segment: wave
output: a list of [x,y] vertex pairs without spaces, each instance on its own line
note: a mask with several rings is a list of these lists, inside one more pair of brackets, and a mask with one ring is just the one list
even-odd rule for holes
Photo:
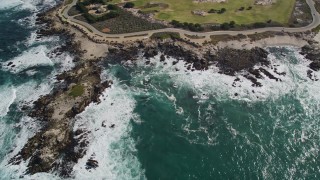
[[[266,49],[270,52],[268,58],[271,62],[270,67],[263,67],[281,81],[271,79],[264,75],[262,79],[258,79],[263,87],[252,87],[252,83],[243,76],[246,72],[240,72],[234,77],[220,74],[218,68],[213,66],[207,71],[188,71],[183,61],[179,61],[176,65],[171,65],[176,59],[166,59],[165,64],[159,62],[159,57],[152,59],[150,65],[145,65],[145,60],[139,60],[136,65],[138,69],[131,74],[135,85],[146,89],[151,87],[160,94],[164,94],[176,110],[177,117],[182,119],[182,130],[178,129],[174,134],[189,141],[190,144],[211,146],[222,151],[226,144],[236,148],[240,144],[241,149],[235,148],[230,155],[233,164],[237,164],[238,174],[245,177],[245,173],[254,171],[265,179],[283,178],[288,179],[310,177],[315,177],[320,168],[319,163],[313,160],[319,155],[319,118],[320,98],[319,94],[320,82],[312,80],[307,75],[309,68],[310,61],[299,54],[299,49],[291,47],[270,47]],[[186,105],[186,98],[179,95],[182,89],[191,94],[187,97],[195,100]],[[312,74],[315,78],[320,76],[320,72],[313,71]],[[241,79],[234,84],[235,78]],[[282,71],[286,75],[279,75]],[[252,152],[257,154],[251,156]],[[168,83],[172,87],[167,87]],[[256,164],[250,167],[252,163]]]
[[73,57],[65,53],[61,55],[54,57],[48,57],[48,54],[52,51],[47,47],[43,45],[41,45],[30,49],[29,50],[24,52],[20,55],[14,58],[3,63],[2,64],[2,69],[10,72],[16,74],[33,67],[42,66],[53,66],[56,64],[60,66],[60,71],[63,71],[71,69],[74,65],[73,60],[72,62]]
[[1,98],[0,107],[0,117],[2,117],[6,115],[9,111],[9,108],[16,98],[16,90],[10,87],[1,87],[0,90],[0,100]]
[[[180,61],[174,65],[171,64],[177,60],[169,57],[164,63],[159,62],[160,55],[152,59],[151,60],[151,66],[145,66],[145,60],[141,59],[137,63],[138,68],[145,69],[146,71],[139,74],[136,78],[144,79],[145,77],[152,78],[165,75],[168,75],[170,79],[174,82],[173,87],[178,88],[192,88],[196,94],[193,98],[201,100],[205,100],[209,98],[208,96],[214,97],[221,100],[228,98],[246,101],[264,101],[269,98],[275,99],[286,94],[290,93],[297,88],[299,84],[302,88],[308,84],[317,88],[318,83],[309,79],[307,76],[308,64],[311,62],[298,53],[298,49],[291,47],[285,47],[288,51],[286,56],[281,56],[278,54],[269,54],[268,58],[271,62],[271,67],[263,67],[274,76],[282,80],[278,81],[268,78],[266,75],[262,74],[262,78],[257,80],[264,86],[260,87],[253,87],[251,81],[244,77],[245,72],[240,72],[233,76],[225,75],[219,73],[219,69],[215,66],[211,66],[208,71],[188,71],[184,61]],[[275,73],[275,68],[277,72],[286,72],[285,76]],[[154,72],[148,72],[148,67],[157,70]],[[297,64],[292,64],[293,59],[299,63]],[[319,77],[320,73],[318,72],[314,72],[315,75]],[[241,79],[235,83],[236,78]]]
[[[240,72],[234,77],[220,74],[218,68],[213,66],[207,71],[188,71],[183,61],[179,61],[176,65],[172,65],[175,59],[168,59],[163,63],[159,62],[159,57],[152,59],[150,65],[146,65],[145,60],[139,59],[134,67],[131,63],[126,63],[129,70],[116,69],[115,74],[122,75],[126,82],[128,76],[130,88],[139,88],[139,92],[144,92],[144,96],[156,96],[157,101],[165,101],[169,109],[175,110],[175,116],[167,119],[173,121],[172,126],[179,124],[173,133],[163,138],[178,136],[188,141],[192,149],[185,149],[187,153],[181,152],[180,156],[186,156],[200,145],[201,153],[195,155],[205,155],[200,164],[213,169],[222,169],[222,171],[216,170],[209,171],[211,176],[218,177],[225,179],[233,175],[239,177],[246,177],[249,173],[254,178],[272,179],[276,178],[287,179],[301,179],[308,177],[312,179],[316,178],[320,168],[319,162],[315,161],[319,154],[319,118],[320,98],[319,94],[320,82],[311,80],[308,75],[310,61],[299,54],[299,49],[291,47],[270,47],[266,49],[270,52],[268,58],[271,62],[270,67],[262,67],[282,81],[277,81],[266,76],[258,80],[264,86],[260,87],[252,87],[252,83],[244,77],[246,72]],[[206,172],[202,170],[200,176],[198,171],[193,172],[189,169],[186,173],[191,176],[200,177],[205,177]],[[222,160],[217,166],[208,157],[215,157]],[[150,136],[155,139],[162,138],[156,133],[150,133],[144,136]],[[150,153],[155,156],[161,156],[163,152],[155,150]],[[140,135],[139,139],[142,144],[149,139]],[[150,164],[150,171],[157,166],[151,166],[151,160],[147,159],[145,164]],[[177,165],[181,173],[189,168]],[[312,72],[313,77],[320,77],[320,72]],[[218,157],[210,152],[211,151],[223,156]],[[152,128],[157,128],[157,124],[152,124]],[[235,78],[241,79],[234,84]],[[153,142],[155,147],[160,144]],[[155,104],[150,104],[146,103],[147,107]],[[144,152],[143,148],[138,150]],[[286,75],[281,75],[282,71]]]
[[[53,66],[53,63],[49,57],[47,57],[48,50],[47,47],[43,46],[37,46],[39,47],[32,48],[29,50],[25,52],[24,52],[19,56],[4,63],[2,63],[2,66],[4,70],[8,70],[12,72],[13,73],[18,73],[28,68],[36,66],[43,65]],[[12,65],[8,66],[9,63],[12,63]]]
[[[21,150],[28,140],[30,138],[41,128],[42,124],[38,121],[25,115],[20,118],[20,117],[8,116],[8,111],[4,111],[6,112],[1,119],[0,124],[0,128],[1,132],[0,137],[1,154],[5,154],[5,156],[1,158],[0,166],[0,170],[1,178],[6,179],[17,179],[22,177],[25,179],[38,179],[42,173],[30,176],[24,176],[25,171],[27,168],[27,162],[23,162],[18,165],[9,165],[9,160],[17,154]],[[10,101],[10,103],[6,104],[6,109],[12,105],[15,104],[17,108],[12,109],[11,113],[18,113],[22,107],[22,106],[27,105],[31,106],[33,101],[37,100],[41,96],[46,94],[50,92],[53,86],[54,81],[50,80],[46,80],[45,82],[40,83],[33,81],[29,81],[25,83],[18,86],[11,85],[11,86],[7,88],[7,91],[15,92],[14,96],[11,94],[11,99],[5,101]],[[0,97],[5,97],[2,99],[7,99],[6,92],[1,90]],[[7,103],[3,101],[0,103],[0,108],[3,104],[2,103]],[[51,176],[55,176],[48,174],[42,177]],[[11,121],[19,121],[16,123]]]
[[5,0],[1,2],[0,6],[0,10],[5,10],[9,9],[16,8],[20,10],[27,10],[36,11],[41,10],[41,9],[55,6],[57,2],[57,0]]
[[[135,118],[135,114],[133,112],[136,103],[127,90],[125,90],[117,83],[115,83],[112,88],[108,88],[102,95],[100,104],[92,104],[82,113],[77,116],[74,128],[74,132],[79,129],[89,133],[87,139],[90,142],[85,156],[79,160],[77,164],[74,167],[73,173],[76,179],[90,179],[93,177],[97,179],[140,179],[144,177],[144,172],[141,168],[141,166],[136,156],[135,142],[130,136],[131,127],[130,122],[131,119]],[[99,165],[96,169],[86,169],[86,161],[91,158],[98,161]]]

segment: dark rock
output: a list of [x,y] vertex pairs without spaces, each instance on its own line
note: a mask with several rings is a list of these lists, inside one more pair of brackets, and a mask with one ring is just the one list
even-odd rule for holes
[[319,71],[320,67],[320,61],[318,60],[316,60],[311,63],[309,65],[310,68],[315,71]]
[[277,81],[281,80],[280,81],[282,80],[278,78],[277,78],[274,76],[269,72],[265,69],[263,68],[259,68],[260,71],[265,74],[268,78],[273,79]]
[[172,65],[176,65],[179,61],[174,61],[173,60]]
[[262,87],[262,84],[260,82],[259,83],[257,79],[249,75],[244,75],[244,77],[251,81],[253,83],[252,86],[255,87]]
[[98,161],[97,160],[89,159],[88,160],[86,163],[86,169],[92,169],[93,168],[94,169],[98,167]]
[[[216,55],[208,55],[207,57],[208,61],[216,61],[221,73],[229,75],[235,75],[235,72],[239,72],[243,70],[247,70],[251,69],[256,65],[258,64],[264,66],[268,66],[270,63],[267,58],[268,52],[263,49],[259,48],[254,48],[250,50],[241,50],[226,48],[222,49],[219,49],[219,50]],[[253,70],[252,72],[255,76],[260,77],[259,73],[258,72]]]
[[7,65],[7,66],[11,66],[13,63],[14,62],[9,62]]
[[318,81],[319,80],[312,70],[308,69],[310,70],[307,70],[307,77],[313,81]]
[[149,59],[154,57],[159,54],[158,53],[157,49],[153,48],[147,48],[145,51],[144,55],[142,56],[145,57],[147,59]]
[[166,61],[164,60],[166,59],[164,55],[162,54],[160,57],[160,62]]
[[103,121],[101,126],[104,127],[106,127],[105,121]]
[[262,75],[261,75],[259,70],[258,69],[254,69],[250,68],[249,71],[251,74],[255,76],[255,78],[259,78],[258,79],[262,78]]

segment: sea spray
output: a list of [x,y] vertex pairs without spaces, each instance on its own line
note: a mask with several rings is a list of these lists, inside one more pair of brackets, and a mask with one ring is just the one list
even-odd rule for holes
[[41,173],[33,175],[24,175],[27,167],[25,162],[18,165],[9,164],[9,160],[20,151],[29,138],[33,136],[42,126],[42,123],[27,116],[24,110],[26,106],[32,106],[32,103],[41,96],[50,93],[56,80],[55,76],[60,73],[73,67],[72,59],[73,57],[66,53],[55,54],[53,50],[64,42],[58,37],[50,37],[36,38],[35,29],[36,28],[35,21],[36,13],[42,11],[55,5],[57,1],[5,1],[0,6],[0,12],[1,16],[0,21],[1,27],[0,31],[2,42],[0,46],[0,59],[1,63],[0,76],[0,84],[2,103],[0,103],[1,118],[0,127],[1,131],[0,138],[0,144],[1,148],[0,155],[0,171],[1,179],[16,179],[20,178],[29,179],[60,179],[49,173]]
[[[131,121],[136,118],[137,118],[133,111],[135,107],[135,101],[127,88],[123,87],[120,83],[114,80],[114,85],[106,90],[100,98],[101,102],[100,104],[92,104],[86,108],[84,112],[78,115],[75,119],[74,131],[80,130],[88,133],[83,140],[88,141],[88,145],[86,155],[78,161],[78,162],[74,167],[74,172],[73,172],[75,179],[89,179],[93,177],[100,179],[106,178],[109,179],[144,179],[144,172],[136,156],[135,141],[130,137],[131,127]],[[87,163],[90,158],[98,162],[98,167],[94,168],[88,167]]]
[[[258,178],[267,179],[280,177],[285,179],[306,177],[315,178],[320,168],[320,164],[315,160],[318,154],[319,132],[319,107],[320,103],[318,94],[319,82],[311,80],[307,75],[309,61],[299,54],[299,49],[291,47],[271,47],[266,49],[271,53],[268,58],[271,62],[270,67],[263,67],[270,73],[281,80],[270,79],[267,75],[262,75],[261,81],[262,87],[253,87],[251,82],[242,76],[247,72],[238,72],[235,77],[219,74],[217,68],[213,66],[207,71],[188,71],[183,61],[174,64],[175,59],[168,59],[162,63],[157,56],[146,65],[145,61],[142,57],[137,62],[109,65],[110,70],[122,83],[127,85],[130,90],[137,92],[133,97],[137,100],[135,111],[141,119],[138,123],[133,123],[132,135],[135,140],[139,159],[148,179],[155,179],[160,178],[167,179],[178,178],[183,179],[194,178],[207,179],[216,178],[227,179],[233,177],[244,178]],[[234,88],[234,78],[239,78],[239,80]],[[319,77],[319,72],[312,72]]]

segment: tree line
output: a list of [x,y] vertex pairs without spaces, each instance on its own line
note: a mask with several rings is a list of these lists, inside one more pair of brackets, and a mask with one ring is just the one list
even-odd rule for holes
[[111,4],[107,5],[107,10],[108,8],[109,12],[101,16],[95,16],[89,13],[88,9],[84,6],[87,6],[91,4],[100,3],[104,3],[104,1],[102,0],[86,0],[82,2],[78,2],[76,5],[77,10],[78,10],[83,13],[83,15],[89,23],[94,23],[100,21],[108,20],[109,19],[114,18],[120,15],[119,7],[118,7],[115,5]]

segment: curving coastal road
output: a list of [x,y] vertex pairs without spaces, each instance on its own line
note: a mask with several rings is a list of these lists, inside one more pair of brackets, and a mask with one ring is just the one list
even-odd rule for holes
[[76,19],[72,16],[68,16],[68,12],[72,6],[76,5],[78,0],[74,0],[71,4],[64,6],[58,11],[58,15],[69,23],[73,25],[77,26],[87,33],[88,36],[99,41],[109,40],[114,41],[124,41],[130,39],[138,39],[147,38],[151,36],[152,34],[162,32],[175,32],[180,33],[180,35],[185,37],[184,34],[199,36],[204,37],[209,40],[211,35],[235,35],[242,34],[246,35],[271,31],[276,32],[292,32],[290,33],[299,32],[305,32],[314,28],[320,25],[320,15],[317,11],[314,5],[315,4],[313,0],[306,0],[306,1],[310,8],[312,15],[313,19],[312,23],[304,27],[295,28],[279,27],[270,27],[240,31],[222,31],[200,32],[193,32],[181,29],[173,28],[167,28],[155,30],[143,31],[131,33],[119,34],[106,34],[99,31],[89,24],[85,22]]

